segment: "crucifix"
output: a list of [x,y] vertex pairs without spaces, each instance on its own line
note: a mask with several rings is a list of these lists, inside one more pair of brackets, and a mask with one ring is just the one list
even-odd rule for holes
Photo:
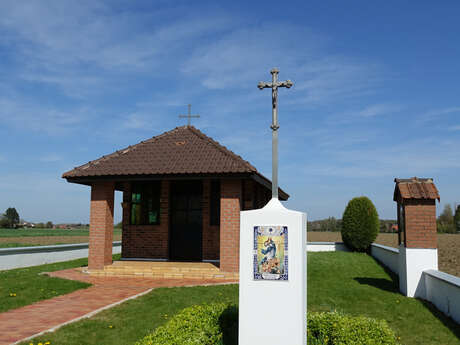
[[257,87],[261,90],[265,88],[272,88],[272,124],[270,128],[272,129],[272,198],[278,199],[278,134],[277,130],[279,129],[278,120],[278,88],[283,87],[290,88],[294,83],[290,80],[282,81],[278,81],[278,75],[279,71],[277,68],[273,68],[270,72],[272,75],[272,82],[259,82]]
[[186,115],[179,115],[179,118],[186,118],[188,119],[187,126],[190,126],[191,124],[191,118],[198,118],[201,116],[197,114],[196,115],[192,115],[191,112],[191,104],[188,104],[188,114]]

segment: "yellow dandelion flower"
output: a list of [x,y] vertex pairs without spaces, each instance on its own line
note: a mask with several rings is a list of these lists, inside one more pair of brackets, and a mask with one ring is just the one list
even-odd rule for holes
[[37,345],[44,345],[42,343],[38,343]]
[[109,329],[110,327],[112,330],[113,326],[114,325],[109,325]]
[[50,341],[48,341],[43,344],[45,345],[50,345]]

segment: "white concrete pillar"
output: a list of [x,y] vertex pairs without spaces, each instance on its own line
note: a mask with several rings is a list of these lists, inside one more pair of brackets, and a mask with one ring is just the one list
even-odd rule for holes
[[240,266],[239,305],[239,345],[252,345],[256,344],[271,345],[287,344],[292,345],[306,345],[306,296],[307,292],[306,279],[306,214],[286,209],[281,204],[278,199],[274,198],[263,208],[259,210],[241,211],[240,232]]
[[406,248],[402,243],[399,248],[399,287],[402,294],[409,297],[416,297],[426,299],[426,291],[425,282],[423,278],[423,271],[429,269],[438,270],[438,253],[437,248]]

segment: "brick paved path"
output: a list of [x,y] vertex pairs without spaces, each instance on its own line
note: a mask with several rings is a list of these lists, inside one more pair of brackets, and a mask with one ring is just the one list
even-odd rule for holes
[[236,282],[235,280],[210,279],[206,280],[153,279],[139,278],[103,277],[92,277],[84,274],[74,269],[69,269],[50,273],[51,276],[75,280],[86,281],[94,285],[86,289],[81,289],[65,295],[42,301],[20,308],[0,313],[0,345],[11,344],[79,318],[87,314],[110,305],[154,288],[161,287],[189,286],[194,285],[218,284]]

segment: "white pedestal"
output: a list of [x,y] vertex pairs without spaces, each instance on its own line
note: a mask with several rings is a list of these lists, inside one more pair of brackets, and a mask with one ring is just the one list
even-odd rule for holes
[[426,289],[422,275],[423,271],[429,269],[438,270],[438,254],[437,249],[411,248],[407,248],[401,243],[399,250],[399,278],[400,292],[404,295],[410,297],[417,297],[426,299]]
[[253,345],[257,344],[270,345],[306,345],[306,273],[306,214],[286,209],[277,199],[273,199],[263,208],[259,210],[241,211],[240,232],[240,271],[239,300],[239,345]]

